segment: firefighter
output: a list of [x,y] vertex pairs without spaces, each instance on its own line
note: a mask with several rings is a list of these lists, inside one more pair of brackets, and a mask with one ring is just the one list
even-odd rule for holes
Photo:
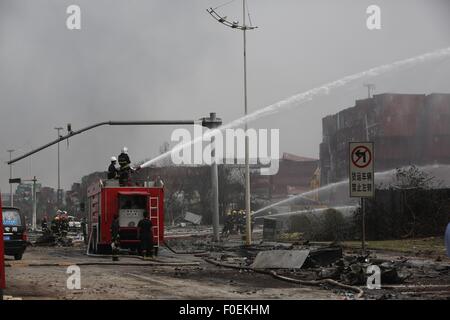
[[119,216],[116,214],[110,228],[111,236],[112,261],[119,261],[119,257],[118,257],[120,246],[120,229]]
[[108,168],[108,179],[117,179],[119,175],[119,170],[116,168],[117,158],[113,156],[112,158],[111,156],[111,162]]
[[54,236],[59,236],[60,232],[60,219],[59,215],[56,215],[53,219],[51,223],[51,230]]
[[67,212],[64,212],[63,215],[60,216],[59,222],[60,234],[62,237],[66,237],[68,233],[69,229],[69,223],[68,219]]
[[81,226],[83,238],[85,244],[87,245],[87,229],[86,231],[87,224],[86,219],[87,218],[83,217],[81,222]]
[[224,226],[222,232],[222,236],[226,236],[230,234],[232,230],[233,225],[232,224],[232,218],[231,213],[229,210],[226,214],[224,222]]
[[149,258],[148,257],[152,258],[153,256],[153,242],[152,223],[149,217],[149,215],[148,211],[144,211],[143,218],[143,219],[139,221],[138,226],[138,238],[140,241],[139,253],[144,256],[143,250],[144,251],[145,249],[145,258]]
[[128,153],[128,149],[129,148],[125,147],[122,149],[122,153],[118,156],[118,162],[120,167],[119,170],[119,182],[120,186],[124,186],[129,185],[129,176],[132,169],[130,165],[131,163]]
[[230,233],[235,234],[236,234],[237,230],[238,222],[238,212],[235,210],[233,210],[231,216],[231,229]]
[[239,211],[238,222],[238,226],[237,226],[239,234],[244,234],[245,232],[246,218],[244,209]]
[[47,233],[48,231],[48,225],[47,218],[48,217],[44,216],[41,222],[41,228],[43,233]]

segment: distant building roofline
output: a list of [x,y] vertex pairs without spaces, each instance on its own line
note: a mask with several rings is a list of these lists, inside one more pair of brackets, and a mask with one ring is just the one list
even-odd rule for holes
[[307,157],[300,156],[293,154],[285,152],[284,152],[282,156],[281,160],[286,160],[299,162],[303,162],[318,161],[318,159]]

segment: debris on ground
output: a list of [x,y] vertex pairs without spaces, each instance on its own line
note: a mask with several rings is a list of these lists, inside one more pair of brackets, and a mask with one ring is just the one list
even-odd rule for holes
[[[232,235],[224,241],[218,242],[213,241],[210,228],[199,226],[188,226],[184,228],[169,228],[163,250],[169,260],[178,259],[195,262],[196,266],[175,266],[175,264],[160,264],[158,271],[152,268],[151,274],[138,279],[147,281],[157,274],[162,277],[160,284],[171,280],[176,281],[194,281],[194,279],[205,281],[210,278],[222,284],[221,293],[229,291],[230,297],[238,298],[242,294],[258,297],[270,289],[280,297],[285,288],[304,290],[344,299],[448,299],[450,295],[450,263],[446,257],[441,258],[421,256],[409,256],[404,253],[398,254],[391,252],[372,250],[363,255],[357,250],[342,246],[338,243],[316,243],[303,240],[284,242],[262,240],[262,233],[255,232],[260,238],[255,237],[252,245],[243,245],[240,235]],[[47,252],[49,257],[58,260],[59,264],[66,265],[74,254],[77,259],[82,259],[84,253],[83,242],[70,235],[66,237],[56,237],[51,234],[40,234],[35,237],[33,250]],[[374,265],[380,269],[381,289],[374,290],[367,287],[367,280]],[[36,265],[41,269],[46,268],[39,257],[36,262],[29,263],[29,268]],[[84,261],[88,265],[92,265],[92,261]],[[133,278],[138,273],[132,270]],[[18,267],[16,262],[10,263]]]
[[55,234],[51,232],[44,232],[46,233],[37,234],[35,235],[36,239],[34,243],[32,243],[32,245],[37,246],[55,246],[68,247],[73,246],[73,241],[74,237],[67,235],[63,235]]
[[310,250],[273,250],[271,251],[262,251],[258,253],[254,261],[251,265],[253,269],[300,269],[310,254]]

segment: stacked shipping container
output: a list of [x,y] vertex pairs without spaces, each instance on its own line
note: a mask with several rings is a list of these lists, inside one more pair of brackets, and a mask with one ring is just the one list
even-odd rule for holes
[[375,141],[375,171],[383,171],[407,165],[450,164],[450,94],[433,94],[429,95],[409,94],[380,94],[370,99],[358,100],[355,106],[323,119],[323,141],[320,146],[320,161],[322,186],[348,178],[348,142],[353,141]]

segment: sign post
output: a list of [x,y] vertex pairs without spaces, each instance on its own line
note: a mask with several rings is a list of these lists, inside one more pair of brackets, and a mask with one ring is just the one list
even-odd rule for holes
[[3,227],[2,208],[1,197],[0,200],[0,300],[3,300],[3,290],[5,287],[5,275],[4,256],[4,246]]
[[366,251],[365,244],[365,198],[373,198],[375,194],[374,177],[374,146],[373,142],[349,142],[349,187],[350,197],[355,198],[360,198],[362,215],[362,250],[364,255]]

